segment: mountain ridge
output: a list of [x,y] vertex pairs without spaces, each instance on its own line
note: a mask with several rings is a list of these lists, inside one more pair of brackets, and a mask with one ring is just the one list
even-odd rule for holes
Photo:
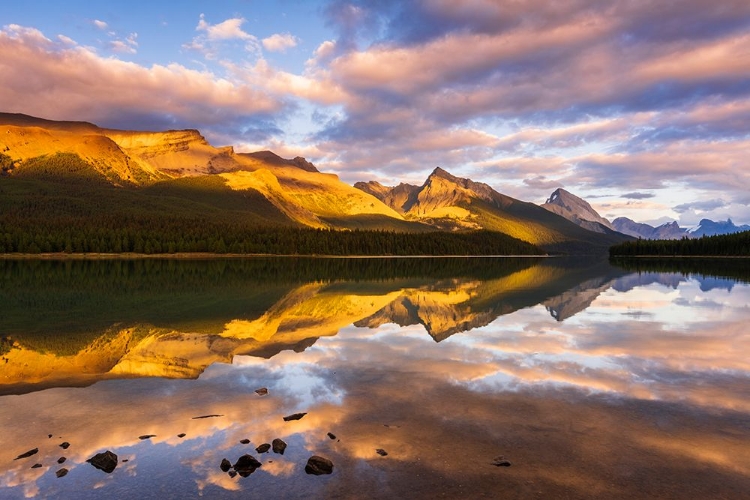
[[[375,183],[348,185],[334,174],[321,172],[305,158],[284,159],[272,152],[237,153],[232,146],[214,147],[195,129],[159,131],[155,132],[107,129],[85,122],[55,122],[25,115],[0,113],[0,147],[3,178],[23,178],[31,182],[43,173],[46,184],[43,190],[50,190],[71,216],[80,211],[81,199],[72,199],[53,185],[57,172],[72,178],[84,172],[91,178],[97,177],[118,188],[132,188],[139,192],[175,194],[191,204],[195,198],[210,200],[211,210],[224,210],[224,198],[236,192],[230,205],[241,209],[231,217],[238,220],[249,216],[266,225],[285,219],[284,225],[320,229],[343,230],[359,229],[407,232],[487,230],[507,235],[554,252],[600,253],[611,245],[628,238],[613,232],[596,234],[534,204],[512,198],[483,183],[455,176],[440,167],[435,168],[420,187],[404,184],[391,188]],[[88,188],[85,195],[90,199],[102,196],[96,203],[111,204],[112,196]],[[150,200],[144,200],[143,209],[161,210]],[[197,214],[203,209],[196,205],[192,210]],[[42,248],[46,244],[41,240],[36,247]],[[255,200],[264,200],[259,206]]]

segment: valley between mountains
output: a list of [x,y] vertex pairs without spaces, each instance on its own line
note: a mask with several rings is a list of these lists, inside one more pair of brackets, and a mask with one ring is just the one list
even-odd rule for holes
[[214,147],[196,130],[174,130],[155,132],[104,129],[87,122],[52,121],[19,114],[0,113],[0,253],[171,253],[175,252],[392,255],[403,254],[489,254],[604,253],[611,245],[643,236],[623,225],[613,224],[598,215],[589,204],[560,188],[542,206],[508,197],[487,184],[454,176],[438,166],[420,186],[406,184],[390,187],[371,181],[347,185],[335,175],[321,172],[304,158],[284,159],[269,151],[238,153],[231,147]]

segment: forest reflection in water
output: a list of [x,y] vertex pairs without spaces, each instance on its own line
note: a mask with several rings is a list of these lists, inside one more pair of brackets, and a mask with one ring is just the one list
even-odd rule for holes
[[[252,490],[280,497],[389,498],[446,495],[532,497],[731,497],[750,488],[750,335],[746,329],[750,291],[741,270],[712,269],[710,276],[662,269],[655,271],[560,259],[268,259],[184,261],[0,261],[1,335],[0,422],[5,430],[0,458],[0,493],[11,498],[37,495],[92,499],[107,491],[116,496],[235,497]],[[222,457],[235,460],[245,452],[264,463],[250,478],[231,477],[219,468]],[[335,463],[333,475],[317,477],[304,474],[305,461],[312,454],[327,456]],[[84,461],[109,448],[122,460],[115,472],[105,475]],[[255,453],[254,447],[278,437],[289,443],[285,455]],[[306,411],[303,419],[286,423],[281,416]],[[35,446],[39,453],[25,459],[12,459]],[[491,465],[500,455],[512,465],[508,468]],[[54,473],[65,465],[70,475],[58,479]],[[65,452],[58,446],[63,439],[73,445]],[[253,392],[268,387],[267,397]]]

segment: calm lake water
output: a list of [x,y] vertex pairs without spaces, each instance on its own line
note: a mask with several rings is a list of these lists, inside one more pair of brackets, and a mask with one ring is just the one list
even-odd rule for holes
[[[0,498],[11,498],[479,498],[749,498],[750,484],[750,277],[747,262],[612,265],[587,259],[289,259],[228,260],[0,261]],[[248,475],[220,469],[224,457],[232,464],[248,453],[263,464]],[[332,460],[332,474],[308,475],[305,465],[313,454]],[[108,474],[86,461],[106,450],[117,455],[117,467]],[[258,452],[255,448],[278,438],[288,444],[284,453]],[[296,413],[306,413],[299,420],[283,420]]]

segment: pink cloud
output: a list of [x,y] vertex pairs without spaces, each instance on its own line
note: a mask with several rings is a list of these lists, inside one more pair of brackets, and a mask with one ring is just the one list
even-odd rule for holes
[[288,49],[296,46],[299,40],[294,36],[288,33],[280,34],[278,33],[263,39],[262,42],[264,48],[272,52],[284,52]]
[[184,123],[205,123],[208,108],[215,117],[270,113],[281,109],[281,102],[263,90],[221,78],[210,72],[192,70],[178,64],[143,66],[113,58],[103,58],[91,50],[80,46],[71,47],[69,43],[55,44],[34,29],[12,26],[0,31],[0,64],[9,70],[0,73],[0,107],[7,111],[17,111],[53,119],[80,119],[106,122],[115,119],[122,113],[167,116]]

